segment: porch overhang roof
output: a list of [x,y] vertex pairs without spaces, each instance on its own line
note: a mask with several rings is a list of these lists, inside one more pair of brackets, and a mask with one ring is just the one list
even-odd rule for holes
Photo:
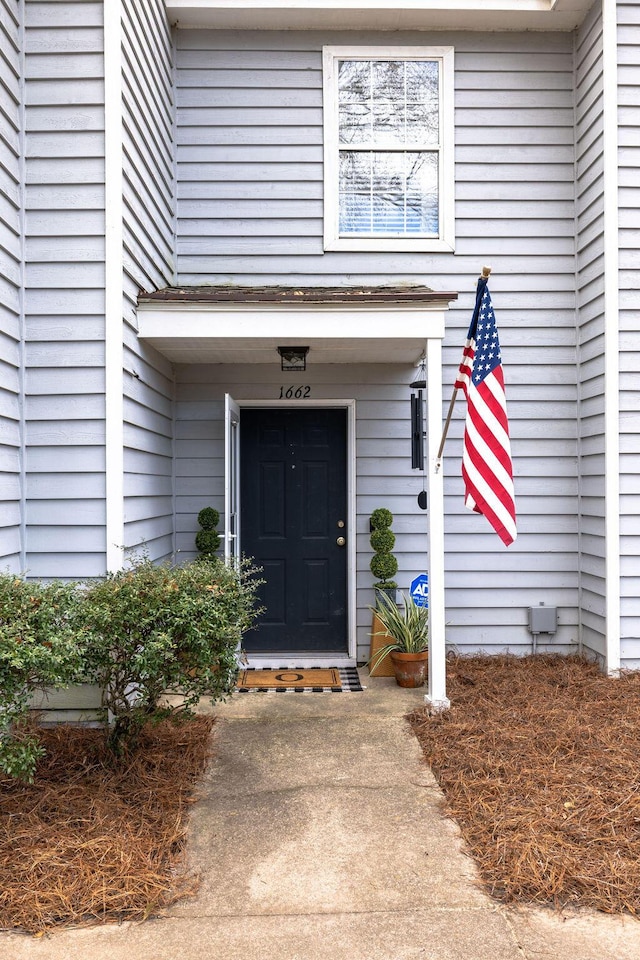
[[295,30],[375,29],[382,30],[465,30],[488,31],[521,30],[569,31],[580,25],[594,0],[476,0],[405,0],[397,4],[389,0],[259,0],[166,0],[167,15],[172,25],[184,28]]
[[445,330],[444,316],[450,301],[457,299],[457,293],[436,293],[423,285],[368,288],[258,288],[224,287],[168,288],[140,296],[138,308],[138,336],[172,361],[180,363],[279,363],[278,346],[304,345],[309,347],[309,363],[410,363],[419,361],[430,338],[443,339]]

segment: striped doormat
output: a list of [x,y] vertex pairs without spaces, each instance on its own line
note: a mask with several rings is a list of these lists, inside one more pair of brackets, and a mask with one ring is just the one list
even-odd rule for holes
[[362,688],[357,669],[350,668],[297,668],[263,669],[252,668],[241,670],[235,687],[239,693],[260,692],[285,692],[308,693],[331,692],[337,693],[346,692],[361,692]]

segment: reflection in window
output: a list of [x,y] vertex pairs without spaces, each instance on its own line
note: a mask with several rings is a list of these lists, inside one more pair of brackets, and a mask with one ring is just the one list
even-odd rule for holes
[[438,158],[436,153],[401,151],[396,152],[352,151],[341,151],[340,158],[339,191],[340,235],[367,233],[393,235],[418,234],[438,235]]

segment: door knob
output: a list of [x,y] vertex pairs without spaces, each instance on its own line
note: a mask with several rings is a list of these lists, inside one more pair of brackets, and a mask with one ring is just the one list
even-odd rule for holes
[[337,545],[342,547],[346,545],[346,540],[344,537],[340,536],[341,537],[338,537],[336,541]]

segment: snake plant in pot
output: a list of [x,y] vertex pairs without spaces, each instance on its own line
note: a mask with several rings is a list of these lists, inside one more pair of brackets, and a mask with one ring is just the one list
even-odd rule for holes
[[369,662],[372,671],[388,654],[392,662],[398,685],[405,687],[418,687],[424,684],[427,676],[429,631],[428,624],[428,607],[418,607],[411,598],[401,593],[402,605],[386,601],[378,604],[376,612],[384,631],[391,639],[375,653]]

